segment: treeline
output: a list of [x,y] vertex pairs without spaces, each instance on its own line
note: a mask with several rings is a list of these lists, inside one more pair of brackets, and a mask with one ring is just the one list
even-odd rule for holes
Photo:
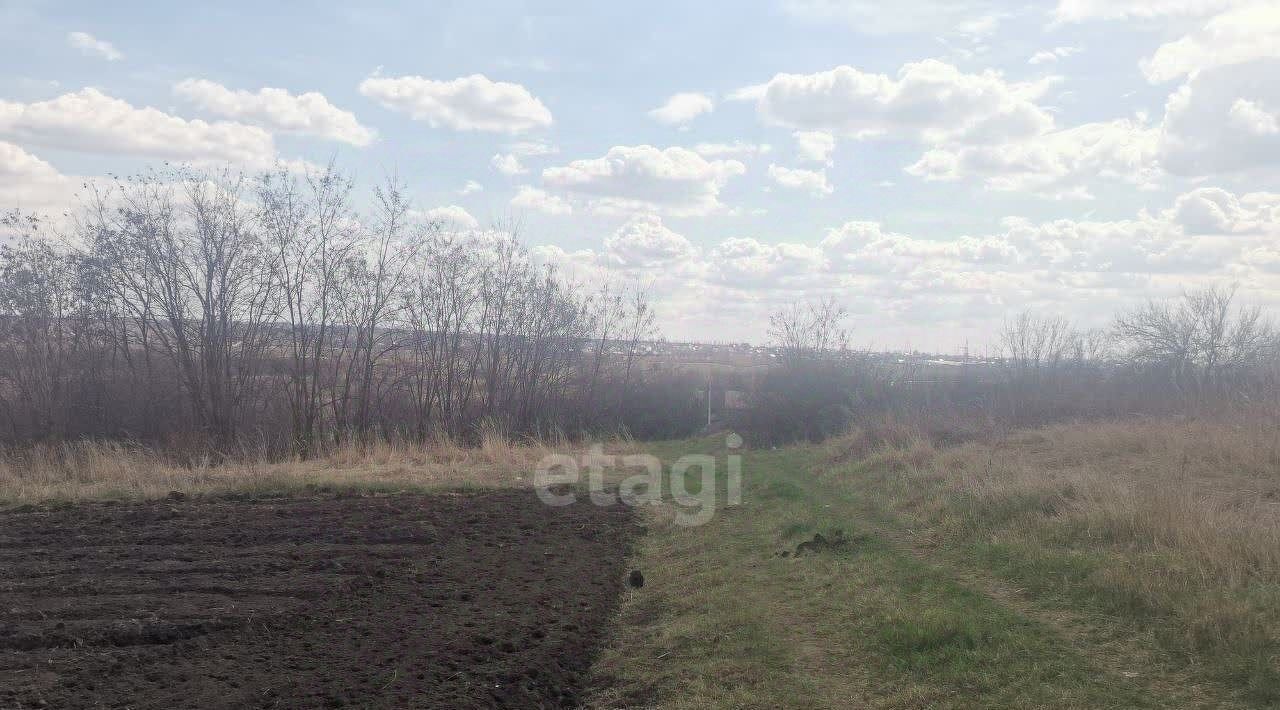
[[904,419],[943,442],[1075,418],[1203,413],[1246,408],[1280,422],[1280,328],[1257,307],[1237,305],[1234,287],[1210,287],[1168,300],[1154,300],[1115,315],[1108,328],[1082,329],[1066,318],[1026,312],[1007,321],[998,335],[999,358],[994,362],[958,366],[941,376],[920,371],[919,364],[888,365],[884,360],[849,352],[845,310],[829,300],[795,304],[773,314],[770,335],[782,354],[782,363],[761,377],[748,406],[732,423],[758,442],[775,444],[798,440],[820,440],[859,424],[889,416]]
[[697,424],[696,384],[653,380],[637,365],[641,344],[656,337],[656,316],[641,284],[612,284],[589,289],[532,260],[512,228],[463,233],[422,218],[393,179],[375,189],[368,215],[355,210],[353,180],[330,168],[303,176],[283,170],[253,178],[227,173],[211,176],[175,169],[131,178],[87,196],[70,233],[51,236],[37,218],[10,212],[0,226],[16,238],[0,252],[0,439],[12,442],[89,437],[124,438],[173,447],[225,452],[250,445],[259,453],[310,455],[332,444],[380,436],[473,438],[482,422],[512,435],[624,431],[641,436],[687,435]]

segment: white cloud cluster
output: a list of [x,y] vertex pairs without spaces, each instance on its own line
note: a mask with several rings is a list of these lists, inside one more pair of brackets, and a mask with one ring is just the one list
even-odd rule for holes
[[679,147],[658,148],[650,145],[614,146],[601,158],[575,160],[564,166],[545,168],[542,173],[543,185],[555,191],[580,196],[587,199],[593,212],[622,213],[650,211],[673,215],[690,216],[711,214],[726,209],[719,199],[720,191],[730,178],[745,173],[745,165],[735,160],[707,160],[694,151]]
[[517,193],[509,203],[511,207],[531,210],[550,215],[567,215],[573,212],[572,205],[559,196],[551,194],[543,190],[527,185],[519,186]]
[[688,239],[666,227],[657,215],[648,214],[635,216],[604,241],[604,255],[608,265],[625,268],[650,268],[669,265],[692,257],[696,251]]
[[335,107],[321,93],[311,92],[294,95],[283,89],[266,87],[254,92],[234,90],[208,80],[189,78],[174,85],[174,93],[190,101],[203,110],[224,117],[263,127],[270,130],[309,135],[340,141],[357,146],[368,146],[376,136],[374,131],[360,124],[353,114]]
[[1028,64],[1032,65],[1036,65],[1056,62],[1079,52],[1080,48],[1071,46],[1060,46],[1047,50],[1042,50],[1035,53],[1028,59]]
[[818,131],[797,131],[792,134],[796,142],[798,159],[805,161],[832,164],[831,156],[835,148],[836,143],[835,138],[831,134]]
[[1055,21],[1061,23],[1074,23],[1095,20],[1152,19],[1178,17],[1195,17],[1214,13],[1241,4],[1241,0],[1059,0],[1054,12]]
[[1173,174],[1193,177],[1259,169],[1280,164],[1280,134],[1275,131],[1276,107],[1280,107],[1280,56],[1236,65],[1212,68],[1201,72],[1172,93],[1166,103],[1160,142],[1160,160],[1163,168]]
[[0,101],[0,137],[22,141],[26,145],[36,145],[89,153],[130,155],[179,161],[224,161],[253,167],[269,163],[276,157],[272,136],[261,128],[228,121],[211,122],[183,119],[150,107],[137,108],[125,101],[111,97],[94,88],[86,88],[45,101],[28,103]]
[[1023,84],[1006,81],[999,73],[988,71],[978,74],[966,73],[938,59],[904,64],[896,78],[844,66],[812,74],[778,74],[763,86],[742,88],[735,97],[755,99],[760,116],[767,122],[803,131],[817,131],[862,139],[883,136],[904,138],[930,143],[989,143],[1036,135],[1052,127],[1052,116],[1034,102],[1052,83],[1045,81]]
[[1266,110],[1259,104],[1247,99],[1239,98],[1233,103],[1229,112],[1229,121],[1233,127],[1251,134],[1262,136],[1273,135],[1280,131],[1280,114]]
[[11,143],[0,141],[0,207],[40,211],[56,210],[68,206],[77,185],[76,181],[59,173],[53,166]]
[[479,221],[463,208],[457,205],[448,205],[430,209],[421,213],[421,218],[430,222],[439,222],[454,228],[469,229],[476,229],[479,225]]
[[511,154],[522,157],[538,157],[556,154],[560,151],[557,147],[545,141],[539,140],[531,140],[527,141],[518,141],[508,145],[507,149]]
[[892,3],[886,3],[875,0],[783,0],[783,9],[792,16],[804,20],[823,23],[840,22],[859,32],[876,35],[921,32],[955,33],[968,36],[983,36],[994,31],[1005,15],[995,10],[990,0],[902,0]]
[[772,151],[772,146],[768,144],[751,143],[742,141],[734,141],[730,143],[718,143],[704,142],[694,145],[692,150],[705,158],[717,158],[734,157],[747,158],[767,154]]
[[[733,317],[760,321],[774,305],[803,294],[832,293],[848,299],[877,327],[889,326],[894,319],[945,326],[952,333],[963,323],[986,318],[997,324],[1005,315],[1035,305],[1067,310],[1067,314],[1086,319],[1104,317],[1121,304],[1140,301],[1157,293],[1175,294],[1182,288],[1231,280],[1240,282],[1250,300],[1280,298],[1280,193],[1237,194],[1209,186],[1187,192],[1153,214],[1144,211],[1131,219],[1104,221],[1059,219],[1039,222],[1019,217],[1006,218],[999,229],[984,235],[926,239],[886,230],[881,223],[855,220],[835,226],[813,242],[770,242],[746,236],[731,237],[700,249],[650,215],[633,219],[608,238],[601,252],[542,249],[542,255],[568,265],[599,271],[646,269],[658,294],[673,294],[666,305],[705,327],[723,316],[724,303],[746,304]],[[977,330],[990,332],[991,322]]]
[[505,154],[497,154],[493,155],[490,161],[490,165],[500,173],[509,177],[527,173],[528,169],[522,164],[518,156],[511,153]]
[[84,55],[98,57],[110,61],[119,61],[125,56],[110,42],[96,38],[90,34],[82,31],[73,31],[68,34],[67,39],[69,46],[78,50]]
[[696,117],[714,110],[714,104],[710,97],[700,93],[687,92],[671,95],[663,105],[648,112],[649,117],[665,125],[684,127]]
[[1280,195],[1269,193],[1251,193],[1239,197],[1223,189],[1211,187],[1202,187],[1180,195],[1171,208],[1163,213],[1165,219],[1181,228],[1182,232],[1189,236],[1239,234],[1263,234],[1280,230]]
[[1162,45],[1148,58],[1141,62],[1141,67],[1148,80],[1154,83],[1165,82],[1184,77],[1193,77],[1199,72],[1217,67],[1244,63],[1257,59],[1280,56],[1280,5],[1269,1],[1261,1],[1236,7],[1213,17],[1200,29],[1176,40]]
[[[1039,103],[1060,78],[1051,76],[1029,83],[1012,82],[993,70],[971,74],[938,59],[907,63],[893,77],[844,66],[811,74],[779,74],[766,83],[733,91],[731,99],[754,101],[763,121],[794,129],[800,160],[829,163],[830,145],[822,136],[910,141],[922,145],[923,153],[904,170],[926,180],[979,179],[987,189],[1057,198],[1091,198],[1101,182],[1119,182],[1150,190],[1177,176],[1197,178],[1280,165],[1280,6],[1268,0],[1159,0],[1143,1],[1061,0],[1055,12],[1056,21],[1179,19],[1193,31],[1162,45],[1140,65],[1150,82],[1186,81],[1169,95],[1163,116],[1152,122],[1145,115],[1057,127],[1050,110]],[[1058,46],[1032,55],[1030,64],[1052,63],[1079,51],[1075,46]],[[778,184],[798,186],[802,177],[817,186],[816,175],[803,176],[774,167],[770,174]]]
[[814,292],[820,291],[818,277],[823,268],[823,255],[820,249],[806,244],[787,242],[772,244],[748,237],[733,237],[722,241],[708,252],[707,263],[702,270],[715,283],[740,291],[784,291],[792,289]]
[[806,191],[814,197],[826,197],[833,193],[834,189],[829,182],[825,170],[815,171],[783,167],[772,163],[768,169],[768,176],[779,186],[788,189]]
[[361,94],[376,101],[386,108],[405,113],[415,120],[423,121],[434,127],[446,127],[456,130],[519,134],[550,126],[553,121],[550,110],[521,84],[492,81],[480,73],[448,81],[434,80],[418,76],[391,77],[371,76],[362,81],[359,87]]
[[1185,83],[1171,91],[1159,122],[1150,123],[1144,117],[1090,123],[988,145],[949,145],[932,148],[906,170],[925,179],[942,180],[978,177],[989,189],[1032,192],[1055,197],[1089,197],[1098,179],[1127,182],[1140,187],[1155,187],[1167,176],[1200,177],[1266,168],[1280,164],[1280,48],[1280,6],[1268,2],[1162,1],[1147,3],[1063,1],[1057,10],[1060,21],[1184,16],[1199,28],[1163,45],[1139,64],[1153,84],[1184,78]]
[[1097,177],[1119,180],[1146,187],[1158,178],[1155,165],[1159,136],[1159,131],[1134,120],[1123,119],[1109,122],[1092,123],[1039,135],[1026,140],[1001,144],[930,149],[916,162],[906,168],[907,172],[927,180],[952,180],[968,177],[979,177],[990,190],[1036,193],[1057,197],[1090,197],[1087,186]]

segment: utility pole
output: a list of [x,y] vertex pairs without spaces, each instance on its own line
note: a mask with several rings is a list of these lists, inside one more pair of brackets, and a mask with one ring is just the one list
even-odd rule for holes
[[706,398],[707,406],[707,428],[710,429],[712,421],[712,407],[711,403],[712,383],[711,375],[708,374]]

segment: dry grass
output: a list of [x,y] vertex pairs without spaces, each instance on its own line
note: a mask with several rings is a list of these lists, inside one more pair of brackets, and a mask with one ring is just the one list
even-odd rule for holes
[[1030,512],[1022,527],[1032,531],[1054,528],[1060,540],[1108,547],[1134,554],[1172,555],[1189,564],[1179,571],[1196,576],[1196,582],[1242,586],[1261,579],[1280,583],[1280,460],[1276,429],[1248,421],[1205,421],[1201,420],[1079,424],[1057,426],[1013,436],[994,445],[972,444],[942,453],[923,471],[942,482],[945,491],[975,511],[1004,511],[1006,519]]
[[[175,490],[185,493],[211,493],[242,489],[280,489],[307,486],[369,486],[399,488],[531,485],[535,464],[554,450],[551,445],[536,441],[512,442],[495,427],[484,428],[479,447],[466,447],[444,437],[425,444],[379,441],[364,445],[348,445],[312,459],[277,462],[242,462],[215,464],[205,460],[182,466],[147,448],[118,443],[84,441],[0,451],[0,502],[28,503],[53,500],[134,499],[160,498]],[[622,440],[608,443],[608,450],[619,452],[631,449],[632,443]],[[572,453],[582,448],[562,441],[555,445],[554,451]]]
[[926,545],[965,551],[975,563],[994,568],[1036,596],[1062,600],[1153,627],[1172,648],[1212,664],[1262,698],[1280,701],[1280,431],[1273,417],[1233,417],[1097,422],[1064,424],[938,451],[926,437],[892,429],[877,446],[865,431],[827,445],[835,477],[864,490],[900,518],[910,521],[913,534]]

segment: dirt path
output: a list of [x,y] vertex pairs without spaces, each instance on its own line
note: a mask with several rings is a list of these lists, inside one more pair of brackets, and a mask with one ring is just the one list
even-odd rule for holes
[[1237,707],[1237,693],[1200,679],[1196,670],[1167,657],[1150,636],[1133,637],[1117,623],[1042,606],[985,572],[913,538],[899,523],[886,518],[875,493],[820,476],[820,451],[799,449],[752,452],[744,461],[745,491],[741,507],[721,510],[704,526],[684,529],[668,524],[661,505],[648,518],[649,531],[636,548],[633,565],[646,568],[646,587],[623,604],[616,634],[597,662],[597,680],[589,698],[592,707],[743,708],[1089,708]]
[[130,505],[84,504],[62,508],[0,512],[0,708],[340,707],[555,707],[575,705],[601,633],[622,593],[623,560],[635,528],[629,510],[584,504],[548,509],[526,490],[460,494],[177,501]]

